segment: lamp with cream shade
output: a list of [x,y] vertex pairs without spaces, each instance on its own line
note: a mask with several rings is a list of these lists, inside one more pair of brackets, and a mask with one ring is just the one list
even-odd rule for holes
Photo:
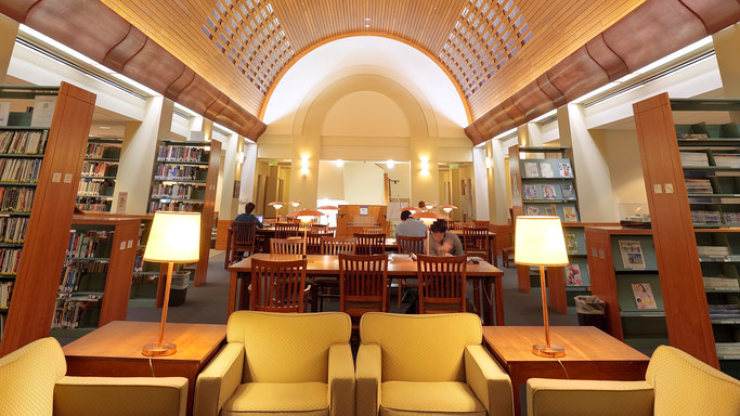
[[161,321],[157,343],[148,344],[143,347],[142,354],[146,356],[164,356],[173,354],[177,351],[175,343],[163,343],[169,301],[170,291],[174,263],[193,263],[199,260],[201,213],[185,212],[175,212],[157,211],[155,214],[143,258],[144,261],[168,263]]
[[563,348],[550,343],[545,270],[545,266],[561,267],[569,264],[560,218],[555,216],[518,216],[516,220],[515,243],[515,263],[524,266],[539,266],[545,333],[545,345],[536,344],[532,346],[532,351],[535,355],[552,358],[562,357],[566,354]]

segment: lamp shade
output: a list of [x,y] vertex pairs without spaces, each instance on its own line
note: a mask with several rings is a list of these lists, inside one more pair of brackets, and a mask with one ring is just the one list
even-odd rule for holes
[[288,218],[296,218],[302,221],[310,221],[311,219],[320,217],[324,215],[323,213],[317,210],[311,209],[304,209],[302,210],[295,211],[287,215]]
[[287,205],[286,203],[278,201],[273,201],[274,202],[270,202],[268,205],[272,206],[274,209],[278,210]]
[[561,222],[559,217],[539,216],[518,216],[516,220],[515,249],[515,263],[520,265],[539,266],[565,266],[569,264]]
[[174,212],[156,211],[146,247],[143,260],[157,262],[189,263],[199,260],[201,213],[181,212]]

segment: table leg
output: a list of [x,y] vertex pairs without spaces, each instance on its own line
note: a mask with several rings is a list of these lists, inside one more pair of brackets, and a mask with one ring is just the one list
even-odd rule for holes
[[236,272],[232,272],[229,285],[229,297],[227,309],[227,317],[233,313],[235,309],[236,295],[237,281],[238,277]]
[[489,248],[491,252],[489,254],[492,260],[492,264],[496,267],[498,266],[497,261],[496,239],[495,235],[490,241]]
[[486,316],[481,307],[481,284],[480,279],[473,280],[473,302],[476,309],[481,308],[479,311],[478,312],[480,316],[482,321],[485,321],[485,316]]
[[491,291],[490,283],[486,285],[487,294],[490,298],[492,295],[495,296],[496,318],[495,325],[500,326],[505,326],[504,316],[503,293],[503,289],[502,284],[503,276],[496,276],[494,279],[493,295]]

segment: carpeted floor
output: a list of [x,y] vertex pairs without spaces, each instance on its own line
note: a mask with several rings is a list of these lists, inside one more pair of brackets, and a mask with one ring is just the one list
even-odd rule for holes
[[[212,250],[210,258],[207,284],[196,288],[191,286],[187,292],[184,305],[169,308],[167,322],[225,324],[227,319],[226,314],[230,274],[223,269],[224,259],[224,252]],[[517,289],[517,279],[515,267],[508,268],[500,266],[505,273],[503,281],[505,318],[506,325],[519,326],[542,325],[542,315],[541,298],[539,289],[533,289],[530,294],[524,294]],[[129,306],[128,320],[158,322],[161,317],[161,311],[153,307],[153,302],[144,307],[138,302]],[[577,325],[577,319],[575,315],[562,315],[550,309],[550,325]],[[391,295],[391,312],[400,312],[396,305],[396,294],[394,290]],[[326,301],[324,310],[338,310],[338,302]],[[405,311],[409,305],[409,301],[405,301],[400,311]]]

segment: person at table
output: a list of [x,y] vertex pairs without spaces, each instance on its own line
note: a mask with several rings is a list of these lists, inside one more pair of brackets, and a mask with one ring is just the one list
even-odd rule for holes
[[426,225],[422,222],[411,217],[411,211],[407,210],[403,210],[400,217],[402,221],[396,228],[395,236],[414,237],[427,237],[427,229]]
[[465,253],[461,242],[458,236],[452,233],[447,230],[447,222],[442,219],[438,219],[430,226],[430,235],[431,235],[429,251],[430,255],[435,256],[463,256]]
[[256,207],[254,203],[250,202],[245,205],[245,212],[237,216],[234,221],[237,222],[252,222],[257,223],[257,228],[263,228],[262,222],[252,213]]

